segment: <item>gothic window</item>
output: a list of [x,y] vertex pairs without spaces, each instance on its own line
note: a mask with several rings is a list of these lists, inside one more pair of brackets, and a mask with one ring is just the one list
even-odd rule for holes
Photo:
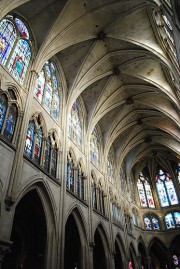
[[100,146],[98,133],[96,128],[95,128],[91,136],[90,146],[91,156],[91,160],[93,164],[95,164],[98,168],[100,165]]
[[22,84],[23,84],[28,68],[31,58],[31,44],[28,30],[23,21],[14,16],[8,15],[3,19],[1,20],[0,25],[0,61],[3,65],[7,67],[13,76]]
[[109,155],[108,158],[108,167],[107,168],[108,172],[107,170],[108,174],[108,178],[111,183],[114,184],[114,178],[115,180],[114,173],[114,167],[112,159]]
[[120,224],[120,209],[116,202],[111,201],[110,204],[111,215],[114,222],[118,224]]
[[104,198],[105,196],[103,190],[100,188],[98,188],[98,192],[99,202],[99,211],[103,214],[105,215],[105,206],[104,201],[105,203]]
[[144,216],[144,226],[146,230],[158,230],[160,229],[159,222],[159,221],[156,215],[152,214],[148,214]]
[[72,190],[70,191],[74,192],[74,163],[72,159],[70,161],[68,158],[67,163],[67,172],[66,185],[67,189]]
[[180,228],[180,212],[170,212],[172,213],[168,213],[165,217],[165,224],[167,229],[176,228]]
[[1,130],[3,125],[7,109],[7,100],[6,96],[1,94],[0,97],[0,130]]
[[[13,138],[16,126],[17,119],[18,115],[18,109],[16,104],[17,104],[16,100],[13,98],[12,100],[9,90],[8,91],[8,96],[5,94],[0,94],[0,129],[1,135],[2,135],[8,140],[9,140],[11,143]],[[14,92],[11,90],[11,93],[12,91],[14,96],[15,96]],[[9,106],[8,104],[9,102]]]
[[[42,148],[43,132],[41,124],[39,117],[36,119],[36,117],[34,122],[34,119],[29,122],[26,138],[25,146],[24,151],[25,155],[33,159],[36,163],[40,164],[40,160],[41,156]],[[36,124],[35,123],[36,120]]]
[[45,107],[46,111],[56,120],[58,120],[59,116],[60,104],[60,98],[58,89],[57,72],[55,65],[52,61],[47,61],[43,67],[36,82],[35,90],[34,95],[41,105]]
[[78,166],[77,181],[76,185],[77,189],[77,196],[82,200],[84,200],[84,182],[85,178],[84,174],[82,170],[82,169],[80,162]]
[[68,136],[74,141],[77,146],[81,148],[82,146],[82,127],[80,119],[79,104],[77,100],[76,100],[73,105],[69,114],[68,123]]
[[12,141],[13,136],[16,124],[17,118],[17,109],[16,105],[13,104],[9,109],[8,115],[6,120],[6,124],[4,132],[4,136],[10,141]]
[[170,175],[166,172],[161,169],[160,169],[157,175],[156,176],[155,181],[156,179],[156,186],[160,203],[161,207],[163,207],[178,204],[178,201],[176,192],[174,186],[173,181]]
[[177,174],[178,183],[180,184],[180,163],[178,163]]
[[139,195],[140,203],[142,207],[146,207],[155,208],[154,202],[152,194],[151,187],[148,181],[148,178],[145,178],[142,172],[141,172],[139,176],[139,178],[137,184],[138,191]]
[[95,183],[94,181],[93,183],[94,180],[92,176],[92,183],[93,181],[92,190],[92,203],[93,209],[96,209],[97,211],[97,187]]
[[44,162],[44,169],[48,172],[54,177],[56,178],[57,166],[57,151],[58,153],[57,145],[55,139],[54,133],[53,133],[49,135],[46,141],[45,147]]

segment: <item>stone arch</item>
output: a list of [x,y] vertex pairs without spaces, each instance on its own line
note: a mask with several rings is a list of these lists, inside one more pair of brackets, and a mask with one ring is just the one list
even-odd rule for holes
[[156,237],[154,237],[149,244],[148,249],[149,255],[151,259],[151,262],[152,268],[165,268],[165,266],[169,264],[168,258],[167,255],[167,249],[160,239],[159,239]]
[[138,240],[138,255],[139,261],[141,268],[143,265],[143,268],[146,268],[146,260],[147,256],[148,256],[146,247],[143,239],[141,235]]
[[131,261],[133,266],[133,268],[137,268],[137,254],[135,250],[135,248],[132,242],[131,242],[129,246],[129,261]]
[[110,268],[110,252],[109,243],[106,231],[105,230],[102,223],[100,221],[100,223],[96,225],[96,227],[94,231],[94,244],[93,257],[93,261],[94,269],[106,269]]
[[180,236],[179,234],[175,236],[172,241],[169,249],[170,255],[171,258],[174,254],[175,255],[179,257],[180,257]]
[[[81,209],[76,206],[72,209],[71,209],[67,216],[66,220],[65,231],[65,247],[64,264],[64,268],[70,268],[75,265],[82,269],[87,267],[87,253],[88,249],[87,238],[87,225]],[[70,261],[68,258],[70,252],[72,255]]]
[[114,255],[115,269],[117,268],[121,268],[124,269],[126,264],[126,254],[125,247],[123,242],[122,237],[119,232],[116,236],[114,244]]

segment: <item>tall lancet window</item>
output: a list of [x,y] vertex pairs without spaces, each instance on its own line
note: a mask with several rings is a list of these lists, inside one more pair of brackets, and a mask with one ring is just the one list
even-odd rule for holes
[[77,100],[76,100],[73,105],[69,114],[68,123],[68,135],[74,142],[77,146],[81,148],[82,146],[82,126],[80,118],[79,104]]
[[140,202],[142,207],[156,208],[155,207],[154,200],[152,194],[151,187],[148,181],[149,181],[147,177],[146,179],[141,171],[137,184],[138,191],[139,195]]
[[91,154],[91,160],[93,164],[95,164],[98,168],[100,165],[100,146],[98,134],[97,129],[95,128],[91,136],[90,146]]
[[28,68],[31,58],[31,43],[28,30],[26,26],[23,21],[18,18],[18,17],[10,15],[8,15],[0,21],[0,61],[3,65],[7,67],[13,76],[22,84],[23,84]]
[[58,86],[57,75],[57,70],[55,64],[51,61],[47,61],[43,67],[37,79],[34,94],[35,97],[39,102],[54,119],[57,120],[59,119],[60,103],[60,99]]
[[108,172],[107,170],[108,174],[108,179],[113,185],[115,182],[114,183],[115,179],[114,172],[114,167],[113,162],[111,156],[108,156],[108,164],[107,168]]
[[155,178],[156,182],[156,186],[160,203],[161,207],[163,207],[178,204],[178,201],[176,192],[174,186],[173,181],[169,173],[160,169],[158,172],[158,173]]

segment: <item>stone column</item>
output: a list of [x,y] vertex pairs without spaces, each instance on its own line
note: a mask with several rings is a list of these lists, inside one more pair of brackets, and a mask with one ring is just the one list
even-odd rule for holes
[[10,241],[4,240],[0,240],[0,269],[2,268],[2,264],[5,256],[6,254],[6,253],[10,252],[10,248],[12,244],[12,242]]
[[88,269],[93,269],[93,249],[95,245],[95,243],[94,242],[90,242],[89,245],[89,250],[90,248],[89,255],[89,264]]
[[145,257],[145,268],[147,269],[151,269],[152,268],[151,265],[151,259],[148,255],[148,257]]

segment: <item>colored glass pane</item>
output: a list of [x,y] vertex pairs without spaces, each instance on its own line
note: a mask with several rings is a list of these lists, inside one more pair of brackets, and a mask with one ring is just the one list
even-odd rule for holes
[[45,96],[44,103],[45,107],[50,114],[51,108],[51,106],[52,102],[51,104],[52,100],[52,88],[50,84],[48,84],[50,83],[46,84],[45,91]]
[[56,146],[52,149],[52,153],[51,166],[51,175],[54,177],[56,177],[57,163],[57,147]]
[[146,197],[144,189],[143,184],[139,179],[137,183],[137,184],[139,196],[140,202],[142,207],[147,207],[147,204]]
[[93,208],[97,209],[97,201],[96,188],[95,184],[94,183],[92,194]]
[[[51,77],[51,73],[49,63],[48,61],[45,65],[45,69],[47,77],[48,77],[50,80]],[[52,82],[49,80],[50,84]]]
[[70,190],[74,192],[74,163],[71,161],[69,169],[69,186]]
[[21,37],[28,39],[29,39],[29,34],[27,29],[25,25],[20,19],[16,18],[15,17],[15,22],[16,26],[18,29]]
[[42,70],[37,80],[35,89],[35,93],[34,93],[36,98],[37,98],[40,103],[42,102],[44,90],[45,80],[44,74],[43,70]]
[[0,130],[1,130],[4,122],[5,114],[6,116],[7,104],[7,100],[5,96],[4,95],[0,95]]
[[176,191],[175,191],[173,183],[171,179],[169,179],[169,181],[166,180],[165,184],[167,191],[170,203],[172,205],[178,204],[178,200],[177,198]]
[[175,228],[175,225],[173,217],[171,213],[170,213],[166,215],[165,218],[165,222],[167,229],[174,228]]
[[159,230],[160,229],[159,224],[159,222],[157,218],[158,217],[152,216],[152,221],[153,229],[158,229]]
[[146,181],[144,184],[145,189],[146,193],[146,194],[148,205],[150,208],[155,208],[153,197],[152,195],[151,188],[148,182]]
[[15,28],[12,22],[8,20],[4,19],[0,22],[0,62],[5,65],[12,49],[14,45],[16,38],[17,37]]
[[180,212],[174,212],[175,223],[177,228],[180,228]]
[[6,124],[4,132],[4,137],[5,135],[7,139],[11,141],[14,133],[17,117],[17,107],[14,105],[12,105],[9,109],[8,118],[7,116]]
[[16,79],[22,84],[24,80],[30,60],[31,56],[31,50],[29,45],[27,41],[20,39],[22,40],[19,40],[16,46],[12,56],[9,64],[8,67],[9,70]]
[[150,230],[152,230],[152,227],[150,218],[147,216],[145,216],[144,219],[145,229]]
[[46,142],[45,153],[44,165],[44,169],[49,172],[50,163],[51,153],[51,145],[50,138],[49,136]]
[[178,175],[177,176],[179,185],[180,183],[180,163],[178,163],[178,168],[177,173]]
[[53,108],[53,117],[56,121],[58,119],[59,115],[60,100],[59,95],[57,90],[56,90],[54,95],[54,99],[53,103],[54,101]]
[[78,104],[77,100],[76,100],[73,105],[69,114],[68,121],[68,126],[69,126],[68,130],[68,134],[71,139],[80,147],[81,147],[82,143],[82,129],[79,114]]
[[32,158],[33,148],[34,142],[35,126],[34,121],[30,121],[29,124],[26,137],[25,147],[24,151],[26,155],[30,158]]
[[91,159],[94,164],[98,167],[99,167],[100,163],[100,159],[99,144],[98,134],[96,129],[94,129],[94,130],[91,137],[91,145],[90,143],[91,151]]
[[39,163],[40,161],[40,157],[41,153],[42,143],[43,133],[41,128],[37,131],[35,140],[34,153],[34,160]]

